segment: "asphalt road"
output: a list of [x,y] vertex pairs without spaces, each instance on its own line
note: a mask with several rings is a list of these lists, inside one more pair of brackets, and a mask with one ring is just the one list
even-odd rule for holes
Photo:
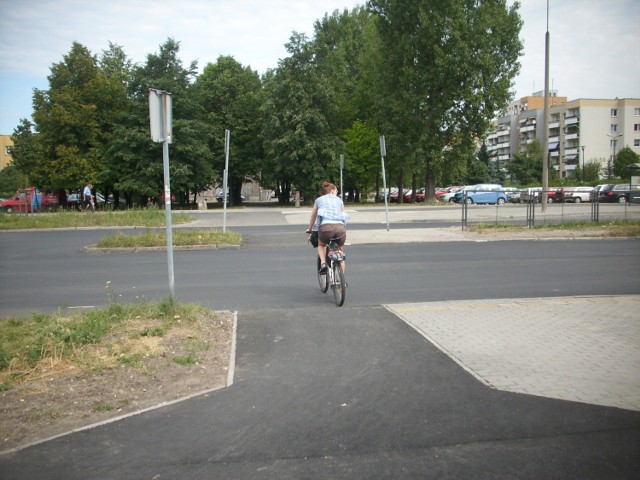
[[[348,249],[348,280],[347,307],[369,307],[384,303],[466,299],[639,293],[640,251],[638,240],[559,240],[539,242],[508,241],[479,243],[471,242],[375,245],[357,245]],[[95,244],[101,235],[111,235],[113,231],[4,232],[0,233],[0,316],[38,311],[50,312],[61,309],[105,306],[112,298],[128,301],[139,299],[155,300],[170,295],[166,252],[94,254],[83,251],[85,245]],[[215,309],[240,310],[287,306],[291,308],[313,308],[330,306],[329,298],[318,293],[313,249],[306,243],[306,236],[297,225],[271,227],[237,227],[247,243],[239,250],[174,251],[174,274],[176,295],[180,301],[201,303]]]
[[[636,478],[640,467],[640,412],[498,391],[484,386],[380,304],[437,300],[624,294],[640,294],[640,243],[636,240],[522,241],[370,245],[352,246],[348,252],[348,290],[345,306],[337,309],[329,296],[319,293],[314,267],[314,253],[298,226],[238,227],[247,240],[242,250],[175,252],[176,292],[180,300],[197,302],[216,309],[238,310],[239,323],[235,385],[220,391],[0,456],[0,479],[151,479],[188,478],[278,479],[555,478],[571,479]],[[98,231],[0,233],[0,312],[4,318],[10,313],[107,304],[106,282],[122,300],[168,296],[166,253],[88,254],[81,249],[106,233]]]

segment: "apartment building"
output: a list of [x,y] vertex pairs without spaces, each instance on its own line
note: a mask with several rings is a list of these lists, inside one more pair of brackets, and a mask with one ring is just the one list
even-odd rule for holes
[[11,148],[13,145],[10,135],[0,135],[0,171],[12,162],[11,152]]
[[[550,177],[566,178],[579,166],[595,161],[601,164],[603,173],[608,162],[614,158],[621,148],[628,146],[640,155],[640,99],[582,99],[567,101],[566,97],[557,97],[553,91],[550,98],[548,130]],[[525,97],[510,104],[507,114],[494,120],[493,127],[485,141],[489,152],[502,168],[506,169],[514,154],[525,151],[527,145],[535,140],[543,141],[544,99],[543,92],[539,92],[530,97]]]

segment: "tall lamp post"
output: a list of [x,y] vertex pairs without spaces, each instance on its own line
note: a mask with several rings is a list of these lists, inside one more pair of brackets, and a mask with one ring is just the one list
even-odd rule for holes
[[617,139],[624,136],[622,135],[624,134],[606,134],[612,139],[613,153],[613,158],[612,158],[614,165],[615,163],[616,157],[616,153]]
[[581,146],[582,152],[582,178],[583,184],[585,181],[585,153],[584,153],[586,146]]

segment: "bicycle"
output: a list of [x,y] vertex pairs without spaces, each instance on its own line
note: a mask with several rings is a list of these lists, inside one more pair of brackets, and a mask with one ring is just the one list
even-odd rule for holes
[[327,265],[327,271],[323,273],[320,272],[321,262],[319,255],[317,258],[317,265],[318,279],[320,290],[324,293],[328,292],[329,285],[332,288],[336,305],[341,306],[344,304],[347,285],[341,263],[347,256],[341,250],[338,244],[339,237],[332,237],[326,245],[327,257],[326,255]]

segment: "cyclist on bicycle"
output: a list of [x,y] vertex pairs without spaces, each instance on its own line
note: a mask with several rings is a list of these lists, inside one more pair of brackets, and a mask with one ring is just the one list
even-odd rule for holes
[[[318,229],[318,245],[317,250],[321,262],[320,273],[327,273],[326,252],[326,245],[332,237],[338,238],[338,244],[342,251],[346,240],[346,221],[350,218],[344,211],[344,205],[341,199],[337,195],[337,187],[333,184],[329,182],[324,182],[322,187],[324,194],[315,200],[310,220],[308,232]],[[344,259],[341,264],[344,272],[345,266]]]

